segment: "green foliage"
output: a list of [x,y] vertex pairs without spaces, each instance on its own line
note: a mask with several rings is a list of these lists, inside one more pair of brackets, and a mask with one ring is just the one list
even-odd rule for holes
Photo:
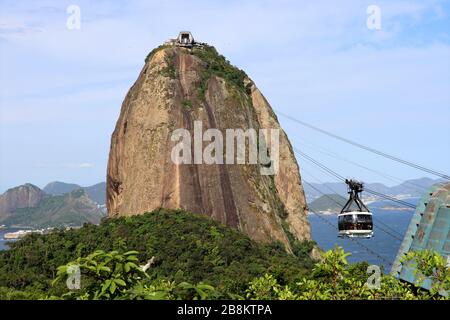
[[[87,225],[77,230],[57,231],[47,235],[34,234],[12,244],[11,250],[0,252],[0,299],[225,299],[432,299],[443,299],[437,293],[449,287],[448,268],[445,260],[434,252],[421,252],[408,255],[405,261],[417,267],[422,276],[433,279],[434,287],[430,292],[383,274],[379,278],[379,287],[368,286],[368,263],[348,264],[347,259],[349,254],[339,247],[322,254],[322,259],[311,268],[312,263],[309,254],[314,242],[299,242],[291,246],[296,256],[287,254],[282,243],[259,245],[241,233],[217,223],[206,217],[177,210],[160,209],[145,215],[104,220],[100,226]],[[70,269],[76,265],[81,269],[81,290],[68,290],[65,281]],[[144,264],[152,257],[153,264],[145,273],[139,265]]]
[[150,284],[139,283],[122,297],[122,299],[141,300],[197,300],[218,299],[223,298],[219,292],[213,287],[201,282],[194,285],[187,282],[181,282],[177,284],[175,281],[171,281],[158,279]]
[[249,287],[246,291],[246,296],[248,299],[269,300],[292,300],[296,298],[295,294],[291,290],[287,285],[283,287],[278,282],[272,275],[265,274],[263,277],[256,278],[250,282]]
[[368,263],[362,263],[349,265],[347,259],[350,254],[345,252],[341,247],[336,246],[334,250],[330,250],[322,254],[322,260],[314,266],[312,275],[310,279],[303,279],[297,284],[300,292],[298,295],[298,299],[403,299],[422,298],[415,295],[412,287],[390,276],[380,274],[380,285],[378,288],[374,287],[369,287],[368,282],[370,274],[367,273]]
[[27,290],[27,291],[12,289],[13,288],[0,287],[0,300],[37,300],[45,298],[45,295],[40,291]]
[[76,266],[85,277],[82,282],[84,286],[82,290],[72,291],[62,296],[65,298],[81,297],[84,299],[115,299],[121,296],[131,288],[137,284],[139,280],[149,276],[136,264],[138,251],[130,251],[123,253],[116,251],[112,251],[106,254],[103,250],[98,250],[86,257],[80,258],[65,265],[58,267],[57,276],[53,283],[57,283],[63,280],[70,274],[69,270],[73,270]]
[[338,247],[337,244],[334,250],[330,250],[326,252],[322,255],[322,261],[317,264],[316,265],[313,270],[313,275],[316,277],[330,279],[334,287],[338,280],[344,278],[347,274],[347,269],[348,263],[346,258],[351,254],[349,253],[345,253],[342,247]]
[[[214,75],[223,79],[228,83],[233,85],[242,92],[249,94],[248,88],[245,88],[244,81],[247,77],[245,72],[230,64],[230,62],[222,55],[220,55],[214,47],[205,44],[200,48],[193,48],[190,53],[200,58],[207,64],[205,69],[200,76],[200,82],[198,86],[198,96],[199,100],[203,101],[205,97],[205,93],[207,88],[207,83],[211,76]],[[176,70],[174,61],[172,61],[171,57],[166,57],[166,62],[167,66],[162,70],[162,74],[172,79],[176,79]],[[146,63],[152,58],[155,53],[171,46],[161,45],[150,52],[145,60]]]
[[292,243],[291,241],[291,245],[293,253],[298,259],[306,261],[310,261],[311,263],[309,266],[312,267],[312,261],[313,262],[310,258],[310,255],[312,251],[317,245],[318,244],[314,241],[304,240],[306,241],[300,241],[296,239]]
[[201,101],[202,99],[203,101],[206,90],[207,80],[213,75],[215,75],[222,78],[226,81],[236,86],[236,87],[244,92],[246,92],[244,81],[247,77],[245,72],[230,64],[230,63],[224,56],[219,54],[216,49],[212,46],[205,45],[201,48],[194,48],[192,51],[193,54],[201,59],[207,63],[207,67],[205,72],[201,75],[201,79],[199,87],[199,91],[198,95]]
[[200,82],[198,86],[198,90],[197,97],[200,101],[204,101],[207,88],[207,83],[212,74],[209,70],[205,70],[207,71],[203,71],[200,75]]
[[[306,240],[304,241],[300,241],[290,232],[289,227],[286,221],[282,221],[282,226],[283,230],[287,236],[290,245],[293,253],[299,260],[310,262],[307,266],[312,269],[313,265],[312,262],[313,262],[310,258],[310,254],[314,247],[317,245],[315,241],[310,241]],[[282,243],[279,244],[283,247],[285,246]]]
[[61,295],[48,297],[54,299],[106,300],[119,299],[149,300],[176,299],[203,300],[219,296],[214,287],[200,282],[194,285],[187,282],[182,282],[177,284],[173,281],[159,279],[149,284],[145,284],[145,279],[149,279],[149,277],[138,264],[137,251],[130,251],[123,253],[116,251],[106,252],[98,250],[86,257],[81,257],[65,265],[58,267],[57,278],[53,281],[53,285],[63,281],[70,276],[74,266],[80,269],[80,282],[81,288],[69,290]]
[[184,109],[188,111],[192,110],[193,106],[192,101],[188,99],[184,99],[182,102],[182,105]]
[[[0,287],[0,299],[125,299],[129,300],[182,299],[192,300],[219,299],[291,300],[366,299],[443,299],[439,295],[420,290],[389,275],[380,275],[380,282],[378,287],[368,286],[367,262],[349,265],[346,259],[348,255],[339,247],[325,252],[321,261],[315,265],[313,272],[296,280],[285,282],[277,276],[277,272],[266,273],[249,281],[245,288],[227,292],[223,287],[219,289],[202,281],[195,284],[181,280],[184,276],[183,272],[177,271],[173,280],[162,277],[153,277],[143,271],[138,265],[138,261],[140,254],[136,251],[123,252],[124,248],[107,252],[99,250],[84,257],[80,257],[69,263],[59,267],[53,285],[62,284],[69,274],[68,270],[77,265],[81,272],[81,290],[70,290],[65,287],[60,288],[57,294],[48,295],[41,290],[19,290]],[[423,272],[431,272],[429,276],[437,275],[436,267],[430,267],[429,263],[434,263],[437,267],[441,267],[441,260],[428,252],[414,254],[407,258],[414,258],[419,266],[424,265]],[[223,235],[219,228],[211,227],[209,233],[213,238],[222,239]],[[124,241],[119,241],[116,246],[123,247]],[[448,284],[448,278],[442,280]]]
[[171,79],[176,79],[176,69],[175,64],[172,57],[167,57],[165,58],[166,66],[161,71],[161,73],[165,76],[170,78]]
[[342,248],[337,247],[333,250],[328,251],[323,254],[323,260],[315,265],[312,275],[304,277],[294,284],[280,285],[276,279],[271,275],[267,274],[251,281],[245,295],[248,299],[269,300],[275,299],[280,300],[284,299],[295,300],[334,300],[349,299],[353,300],[358,299],[420,299],[441,298],[436,296],[431,296],[426,292],[418,290],[410,285],[400,281],[389,275],[380,275],[380,287],[369,287],[367,283],[368,278],[367,269],[368,263],[360,263],[352,265],[348,264],[347,259],[348,253],[343,252]]
[[57,272],[57,267],[86,256],[97,250],[108,252],[125,247],[129,250],[137,250],[139,261],[146,261],[154,256],[156,261],[147,272],[151,280],[163,279],[169,281],[196,283],[204,282],[214,287],[225,296],[229,294],[242,293],[253,278],[269,273],[275,276],[280,283],[284,284],[297,281],[310,270],[312,263],[308,256],[301,259],[286,253],[282,245],[260,244],[253,241],[246,235],[218,223],[204,216],[192,214],[179,210],[167,210],[161,209],[144,215],[111,219],[105,219],[99,226],[87,225],[80,229],[65,231],[56,231],[46,235],[33,234],[12,244],[10,250],[0,252],[0,286],[25,290],[44,291],[59,297],[65,289],[65,283],[59,282],[54,286],[50,285]]
[[428,250],[414,251],[408,252],[402,260],[402,263],[406,264],[410,267],[414,268],[414,274],[417,279],[417,286],[421,286],[425,280],[429,279],[431,282],[430,295],[447,294],[448,296],[450,289],[450,268],[445,258],[434,250],[429,248]]
[[[303,277],[300,281],[282,286],[272,275],[268,274],[251,281],[246,292],[247,299],[257,299],[267,300],[278,299],[301,300],[327,300],[332,299],[336,300],[347,299],[402,299],[406,300],[415,299],[442,299],[443,297],[416,288],[389,275],[380,275],[380,280],[379,287],[373,287],[368,285],[367,263],[361,263],[349,265],[346,258],[349,254],[344,252],[341,248],[337,247],[324,253],[322,261],[316,264],[311,275]],[[419,259],[422,263],[433,260],[437,266],[442,266],[440,259],[429,259],[429,255],[422,253]],[[436,268],[428,268],[428,271],[434,270],[432,274],[436,274]]]

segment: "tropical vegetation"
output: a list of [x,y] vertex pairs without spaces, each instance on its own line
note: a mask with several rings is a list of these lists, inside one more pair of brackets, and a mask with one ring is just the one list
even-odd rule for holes
[[[450,288],[450,271],[444,258],[432,250],[413,252],[405,256],[403,262],[415,268],[418,282],[410,284],[373,270],[366,262],[349,264],[347,258],[350,254],[338,247],[323,253],[320,261],[314,261],[308,256],[315,243],[296,241],[292,255],[288,254],[282,243],[262,244],[256,243],[243,234],[202,216],[178,210],[160,209],[140,216],[106,219],[98,226],[88,224],[79,230],[58,231],[45,235],[32,234],[17,242],[11,244],[11,249],[0,253],[0,299],[68,299],[91,300],[130,299],[143,300],[166,299],[251,299],[265,300],[354,299],[447,299],[446,293]],[[420,285],[427,280],[433,281],[431,290],[422,289]]]

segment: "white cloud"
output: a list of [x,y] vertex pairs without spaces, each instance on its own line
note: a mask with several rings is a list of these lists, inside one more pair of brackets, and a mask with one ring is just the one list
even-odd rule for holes
[[84,163],[73,163],[53,164],[36,164],[32,167],[41,168],[62,168],[77,169],[81,169],[92,168],[96,166],[92,163],[86,162],[82,162]]
[[71,164],[67,165],[67,167],[74,168],[90,168],[94,167],[94,164],[90,163],[81,163],[79,164]]

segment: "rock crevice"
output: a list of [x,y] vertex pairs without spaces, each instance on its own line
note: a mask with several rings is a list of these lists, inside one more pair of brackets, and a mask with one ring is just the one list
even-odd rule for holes
[[[113,217],[140,214],[161,207],[184,210],[207,215],[220,222],[239,229],[255,240],[267,242],[280,241],[289,248],[287,232],[300,240],[310,240],[310,229],[306,213],[306,203],[298,166],[287,136],[282,130],[269,104],[251,80],[241,71],[233,67],[211,47],[189,49],[176,47],[157,49],[148,60],[134,85],[130,89],[122,105],[121,112],[112,136],[107,175],[107,204],[109,216]],[[279,172],[274,176],[260,175],[260,164],[174,164],[171,159],[171,151],[175,143],[170,138],[174,129],[183,128],[189,130],[193,140],[194,121],[202,121],[203,132],[208,129],[218,129],[225,135],[225,129],[280,129],[280,145]]]

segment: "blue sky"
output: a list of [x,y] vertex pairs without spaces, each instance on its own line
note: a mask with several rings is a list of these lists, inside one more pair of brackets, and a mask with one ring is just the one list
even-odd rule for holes
[[[180,30],[191,30],[196,39],[213,45],[233,63],[247,72],[266,96],[273,108],[337,134],[440,171],[450,173],[450,1],[340,1],[338,6],[335,1],[12,1],[0,0],[0,192],[28,181],[42,187],[48,182],[56,180],[88,185],[104,180],[110,139],[125,94],[137,77],[149,51],[169,38],[176,36]],[[295,146],[321,161],[342,175],[370,182],[379,181],[391,185],[396,181],[355,166],[340,158],[346,158],[402,180],[421,177],[425,174],[346,145],[299,126],[280,116],[279,120]],[[66,27],[67,7],[73,3],[81,8],[81,30],[70,30]],[[381,8],[381,30],[369,30],[366,25],[368,6],[373,4]],[[306,180],[309,172],[322,181],[333,181],[299,158]]]

